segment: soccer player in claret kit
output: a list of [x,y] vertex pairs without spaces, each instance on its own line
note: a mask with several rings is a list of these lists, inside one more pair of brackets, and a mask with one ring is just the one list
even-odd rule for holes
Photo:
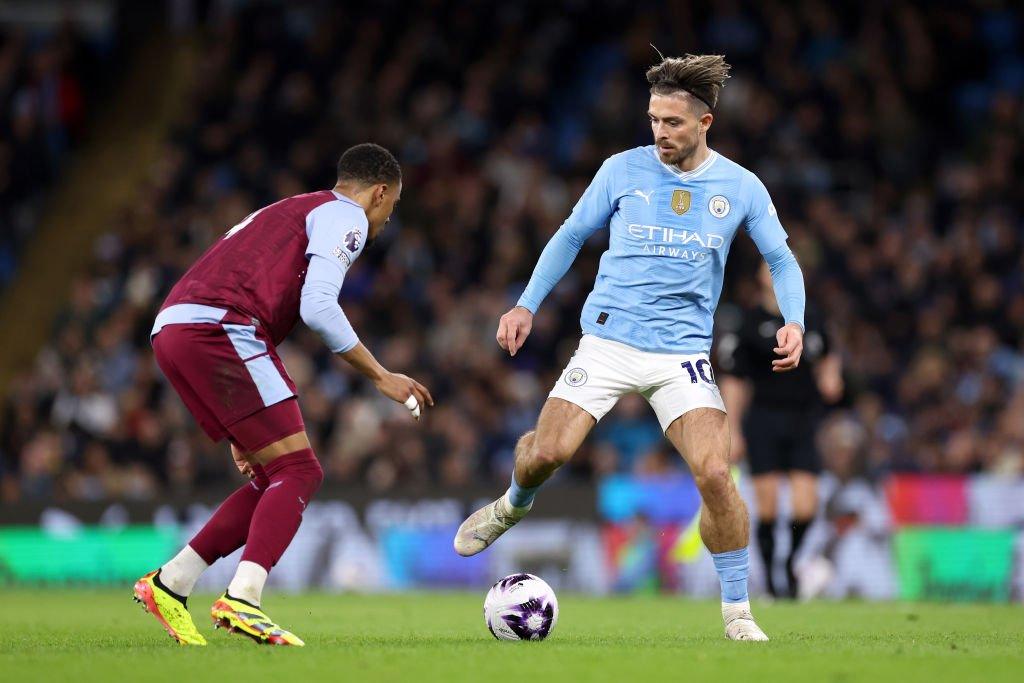
[[709,362],[714,314],[722,288],[724,268],[731,243],[741,228],[752,238],[770,268],[773,286],[785,323],[776,333],[774,372],[795,369],[801,356],[805,295],[802,275],[765,187],[754,174],[706,146],[720,89],[729,75],[723,56],[691,56],[664,59],[646,74],[651,87],[648,113],[655,144],[622,152],[606,160],[564,224],[546,246],[518,304],[500,318],[497,343],[514,356],[530,333],[533,317],[541,302],[566,272],[585,241],[598,230],[609,228],[609,248],[602,256],[594,288],[582,310],[583,339],[540,412],[536,428],[518,440],[511,486],[503,496],[466,518],[454,538],[455,550],[464,557],[481,552],[528,513],[539,486],[573,456],[587,434],[624,393],[640,393],[651,404],[668,439],[687,462],[702,497],[700,531],[720,577],[725,636],[733,640],[768,640],[751,615],[747,592],[749,515],[729,472],[730,432],[725,408]]
[[187,611],[186,600],[201,573],[212,563],[246,546],[235,575],[224,594],[210,608],[214,623],[263,643],[302,646],[303,640],[274,623],[261,608],[262,591],[269,572],[287,549],[301,522],[303,511],[318,489],[324,475],[307,437],[293,384],[275,349],[301,317],[335,352],[372,381],[382,394],[406,406],[415,418],[434,401],[425,387],[411,378],[387,371],[358,339],[337,302],[346,270],[385,226],[402,191],[401,168],[391,153],[376,144],[359,144],[340,157],[335,188],[287,198],[251,214],[217,241],[173,287],[152,327],[152,343],[156,361],[202,429],[216,442],[227,437],[236,466],[251,479],[224,501],[204,527],[172,560],[135,582],[134,596],[180,644],[206,645]]

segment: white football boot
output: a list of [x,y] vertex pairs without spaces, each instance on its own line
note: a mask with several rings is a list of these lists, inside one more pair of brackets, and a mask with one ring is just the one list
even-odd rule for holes
[[532,502],[526,507],[515,507],[508,501],[507,492],[503,496],[473,513],[459,527],[454,540],[454,549],[459,555],[468,557],[483,551],[499,537],[524,517],[532,507]]
[[754,621],[750,609],[749,602],[735,603],[726,603],[722,602],[722,612],[725,625],[725,635],[727,639],[734,640],[757,641],[769,641],[768,637],[757,625]]

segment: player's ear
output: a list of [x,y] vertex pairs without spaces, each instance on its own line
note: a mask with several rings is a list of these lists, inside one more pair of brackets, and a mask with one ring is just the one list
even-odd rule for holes
[[714,118],[713,114],[709,111],[700,116],[699,123],[700,132],[706,132],[710,128]]

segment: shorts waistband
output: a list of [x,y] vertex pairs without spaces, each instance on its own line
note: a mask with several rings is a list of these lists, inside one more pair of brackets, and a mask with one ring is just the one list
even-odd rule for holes
[[254,318],[226,309],[201,304],[183,303],[169,306],[158,313],[151,332],[151,338],[157,334],[165,326],[171,324],[195,324],[200,323],[219,324],[226,323],[254,325]]
[[643,356],[658,356],[666,358],[676,358],[709,357],[708,351],[704,350],[682,351],[657,351],[642,349],[623,342],[598,335],[586,331],[581,337],[581,341],[586,341],[611,348],[616,348],[622,352],[636,354]]

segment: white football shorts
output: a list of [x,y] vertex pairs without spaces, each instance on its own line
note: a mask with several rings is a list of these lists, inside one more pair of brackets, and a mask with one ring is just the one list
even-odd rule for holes
[[678,417],[696,408],[707,407],[725,411],[725,406],[715,380],[707,353],[675,354],[642,351],[625,344],[587,334],[583,336],[578,347],[549,396],[566,400],[582,408],[598,421],[611,410],[623,394],[640,393],[654,409],[663,431]]

